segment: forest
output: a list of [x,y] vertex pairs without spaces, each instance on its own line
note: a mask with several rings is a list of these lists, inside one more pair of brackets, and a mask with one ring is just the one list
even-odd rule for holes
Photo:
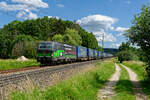
[[30,20],[21,21],[15,20],[3,26],[4,27],[0,29],[0,58],[6,59],[11,58],[16,58],[23,55],[28,58],[35,58],[36,56],[37,46],[40,41],[55,41],[61,43],[69,44],[78,46],[82,46],[98,50],[102,50],[102,49],[99,45],[98,47],[98,42],[93,34],[86,31],[82,28],[76,23],[71,21],[54,18],[49,18],[48,16],[44,16],[46,17]]

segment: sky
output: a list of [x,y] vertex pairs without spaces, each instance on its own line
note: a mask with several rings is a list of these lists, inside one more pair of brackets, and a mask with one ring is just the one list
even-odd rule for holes
[[102,36],[104,33],[104,47],[107,48],[118,48],[122,42],[128,41],[127,40],[123,35],[124,31],[130,28],[132,25],[131,21],[132,21],[134,17],[132,17],[136,14],[140,13],[142,5],[150,3],[150,0],[0,0],[0,28],[14,20],[18,20],[22,21],[28,19],[35,19],[39,17],[43,18],[42,17],[46,16],[60,18],[64,20],[69,20],[73,21],[77,23],[88,32],[92,32],[95,36],[99,43],[100,46],[101,44]]

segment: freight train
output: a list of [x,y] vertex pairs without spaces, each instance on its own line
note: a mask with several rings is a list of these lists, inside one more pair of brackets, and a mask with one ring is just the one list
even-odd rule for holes
[[57,63],[62,63],[78,61],[92,60],[97,59],[101,59],[104,55],[104,57],[108,57],[108,54],[104,53],[103,53],[100,51],[99,51],[92,49],[81,46],[77,46],[65,44],[60,43],[51,41],[42,41],[44,42],[40,42],[38,46],[37,55],[37,62],[39,62],[43,65],[45,65]]

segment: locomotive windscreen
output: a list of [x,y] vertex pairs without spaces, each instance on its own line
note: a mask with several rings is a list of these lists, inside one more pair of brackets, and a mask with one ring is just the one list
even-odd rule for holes
[[40,43],[39,45],[39,49],[52,49],[52,43]]

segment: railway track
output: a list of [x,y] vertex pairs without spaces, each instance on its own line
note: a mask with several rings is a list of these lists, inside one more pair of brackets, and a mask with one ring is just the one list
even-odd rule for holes
[[[53,66],[39,67],[34,67],[30,68],[11,71],[7,71],[0,74],[0,100],[6,99],[10,93],[11,93],[15,90],[25,89],[26,87],[27,86],[33,85],[38,86],[48,86],[52,85],[56,83],[57,77],[54,76],[57,75],[61,78],[58,80],[59,81],[65,79],[66,79],[66,75],[68,76],[72,75],[80,70],[87,67],[87,66],[91,66],[91,64],[95,63],[101,60],[92,60],[94,61],[78,62],[70,64],[60,65]],[[28,82],[30,83],[31,81],[31,84],[28,84]],[[71,71],[73,70],[74,72]],[[24,87],[25,85],[25,88]]]
[[55,73],[60,72],[64,70],[71,69],[78,67],[84,67],[83,65],[94,63],[100,60],[92,60],[94,61],[79,62],[70,64],[60,65],[54,66],[38,67],[34,68],[33,66],[33,68],[29,68],[21,70],[9,71],[7,73],[7,71],[0,74],[0,88],[6,86],[10,84],[18,84],[19,82],[27,80],[27,78],[38,80],[34,78],[37,77],[35,78],[40,78],[40,74],[41,76],[44,75],[49,75]]

